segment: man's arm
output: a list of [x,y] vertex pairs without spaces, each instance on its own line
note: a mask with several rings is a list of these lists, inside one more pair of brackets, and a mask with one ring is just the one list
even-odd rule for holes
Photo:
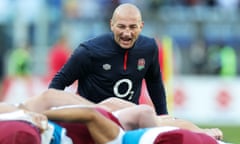
[[159,52],[156,44],[155,42],[155,47],[156,47],[154,52],[153,55],[152,63],[147,72],[145,78],[148,91],[151,99],[154,105],[156,111],[158,115],[163,114],[168,114],[167,105],[166,95],[161,73],[159,61],[158,56]]
[[149,94],[152,101],[154,105],[156,111],[158,115],[167,114],[168,114],[166,98],[166,96],[164,88],[162,82],[155,82],[157,83],[148,82],[146,81]]
[[90,60],[88,52],[85,48],[80,45],[81,46],[77,48],[70,57],[69,59],[64,65],[59,72],[56,73],[49,86],[49,88],[53,88],[57,89],[64,90],[64,88],[72,84],[72,83],[80,78],[84,79],[89,72],[89,70]]
[[73,122],[78,122],[82,123],[86,125],[91,135],[95,142],[100,144],[104,144],[110,141],[111,141],[117,137],[120,131],[120,127],[116,124],[110,120],[106,118],[101,114],[98,112],[93,108],[87,108],[81,107],[83,108],[64,108],[52,110],[45,111],[44,113],[48,118],[50,120],[60,121]]

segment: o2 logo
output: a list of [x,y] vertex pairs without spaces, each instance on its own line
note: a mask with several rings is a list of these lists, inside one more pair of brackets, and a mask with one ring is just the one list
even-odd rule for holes
[[[124,98],[128,97],[128,100],[131,100],[133,97],[134,91],[132,91],[133,84],[131,80],[127,79],[122,79],[118,81],[117,81],[113,88],[114,95],[120,98]],[[127,89],[124,93],[120,93],[119,91],[119,87],[124,84],[127,84]]]

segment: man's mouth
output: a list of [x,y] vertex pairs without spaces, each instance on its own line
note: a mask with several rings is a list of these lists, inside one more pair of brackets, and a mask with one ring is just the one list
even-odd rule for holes
[[131,43],[132,39],[133,38],[125,37],[121,37],[120,40],[121,40],[123,44],[127,44]]
[[129,37],[121,37],[121,40],[126,41],[131,41],[133,39]]

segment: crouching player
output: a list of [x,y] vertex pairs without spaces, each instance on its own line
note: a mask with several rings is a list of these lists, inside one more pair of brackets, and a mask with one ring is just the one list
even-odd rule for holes
[[[105,117],[100,111],[99,113],[99,107],[98,109],[91,107],[59,107],[59,108],[52,110],[45,111],[44,114],[51,120],[57,121],[61,121],[73,123],[81,123],[85,125],[95,143],[100,144],[128,144],[130,143],[143,144],[147,143],[152,144],[191,144],[189,143],[200,144],[206,143],[209,144],[218,144],[218,141],[212,137],[206,134],[202,133],[193,132],[189,130],[177,128],[177,127],[166,126],[160,127],[152,127],[133,130],[128,131],[124,131],[120,125],[114,122],[110,119]],[[106,110],[100,109],[102,112]],[[110,114],[112,113],[107,113]]]

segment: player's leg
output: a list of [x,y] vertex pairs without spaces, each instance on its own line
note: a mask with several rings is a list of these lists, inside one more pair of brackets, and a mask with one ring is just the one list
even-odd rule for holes
[[123,100],[119,98],[112,97],[107,99],[97,104],[99,105],[102,106],[100,105],[107,107],[110,112],[116,111],[122,109],[129,107],[135,106],[137,105],[133,103],[125,100]]
[[78,95],[68,92],[60,90],[50,89],[48,89],[40,95],[38,96],[34,96],[28,99],[21,105],[19,106],[22,108],[28,109],[35,112],[40,112],[40,113],[52,107],[54,107],[66,105],[79,105],[77,104],[86,105],[95,105],[95,104]]
[[221,130],[217,128],[215,128],[203,129],[199,127],[195,124],[189,121],[182,119],[175,118],[171,116],[158,116],[156,117],[157,121],[157,125],[160,126],[173,126],[181,128],[190,130],[194,132],[198,132],[207,134],[217,139],[223,139],[223,134]]
[[[28,109],[32,111],[39,112],[41,112],[50,108],[53,107],[61,106],[66,105],[79,105],[77,104],[84,105],[95,105],[94,103],[76,94],[60,90],[52,89],[48,89],[40,95],[38,96],[34,96],[28,99],[22,104],[19,106],[22,108]],[[99,105],[97,106],[103,108],[111,112],[114,111],[128,107],[136,106],[136,104],[117,98],[109,98],[105,100],[104,100],[96,105]]]
[[[19,109],[15,106],[1,103],[0,106],[1,111],[0,114],[0,121],[9,121],[18,120],[25,121],[31,123],[37,127],[42,131],[46,129],[47,127],[47,120],[46,116],[41,114],[24,110],[21,110]],[[3,111],[4,110],[6,111]]]
[[[126,108],[123,108],[113,113],[118,117],[118,118],[120,122],[126,130],[130,130],[132,129],[148,127],[157,126],[173,126],[185,129],[192,130],[190,131],[205,133],[218,139],[222,139],[223,138],[223,134],[221,130],[217,128],[203,129],[201,128],[189,121],[181,119],[177,119],[169,115],[157,116],[154,110],[151,106],[143,105],[137,105],[133,106],[130,106]],[[117,103],[118,99],[113,99],[114,102],[117,106]],[[124,104],[124,100],[119,100],[122,101]]]
[[119,110],[112,113],[118,118],[118,119],[121,124],[124,128],[126,130],[131,130],[139,128],[153,127],[157,125],[156,120],[155,121],[156,114],[154,110],[151,106],[141,104],[143,105],[138,105],[129,107],[122,109]]
[[45,111],[44,114],[51,120],[55,120],[55,121],[59,120],[69,122],[80,122],[86,125],[92,137],[95,141],[96,143],[101,144],[105,144],[110,141],[114,140],[118,135],[120,132],[120,127],[116,124],[110,120],[106,118],[101,114],[98,112],[93,108],[85,108],[81,107],[83,108],[66,108],[51,110]]
[[16,106],[2,102],[0,104],[0,113],[4,113],[11,112],[18,110],[19,110]]

